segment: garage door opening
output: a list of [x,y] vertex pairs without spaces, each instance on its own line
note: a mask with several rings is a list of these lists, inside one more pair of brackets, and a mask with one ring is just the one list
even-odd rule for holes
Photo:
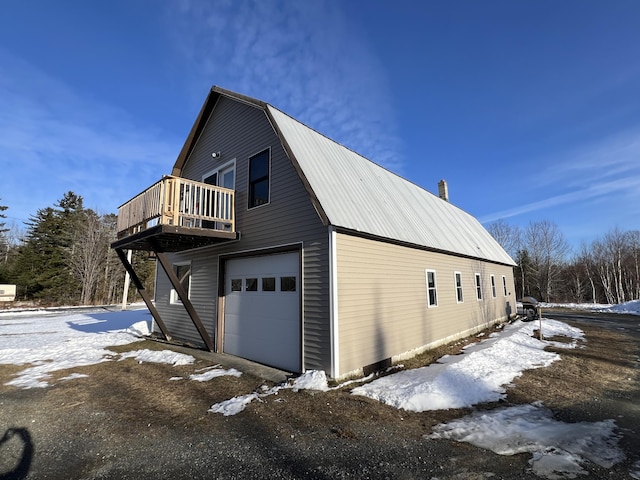
[[300,256],[299,252],[230,259],[226,261],[225,272],[224,333],[223,352],[235,355],[291,372],[301,372],[301,301]]

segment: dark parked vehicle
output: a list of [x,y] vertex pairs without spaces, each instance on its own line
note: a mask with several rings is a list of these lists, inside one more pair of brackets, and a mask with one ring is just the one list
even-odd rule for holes
[[528,296],[521,299],[517,301],[522,304],[523,315],[524,314],[527,320],[533,320],[538,318],[538,306],[539,302],[534,297]]

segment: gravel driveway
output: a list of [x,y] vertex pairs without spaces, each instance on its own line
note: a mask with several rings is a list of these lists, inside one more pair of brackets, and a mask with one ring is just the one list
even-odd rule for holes
[[[0,479],[95,479],[270,478],[515,479],[538,478],[530,471],[527,454],[501,456],[465,443],[425,438],[436,424],[469,414],[471,409],[415,413],[399,410],[363,397],[350,395],[348,388],[327,392],[282,390],[279,394],[251,404],[240,414],[228,417],[206,412],[211,404],[272,384],[247,374],[237,377],[220,377],[206,383],[169,381],[176,375],[187,375],[211,363],[199,358],[194,365],[176,367],[159,364],[139,364],[130,359],[73,369],[89,375],[42,389],[23,390],[3,385],[23,366],[0,366]],[[561,420],[569,422],[615,419],[627,459],[609,470],[584,464],[590,478],[628,478],[640,459],[637,443],[640,433],[640,317],[583,315],[561,319],[584,330],[586,338],[585,348],[559,351],[563,359],[546,368],[528,371],[509,388],[506,402],[482,405],[479,409],[541,401]],[[458,353],[460,345],[441,348],[414,361],[412,365],[425,364],[446,353]],[[167,345],[147,342],[116,349],[163,348]],[[70,372],[60,371],[56,374],[62,378]]]

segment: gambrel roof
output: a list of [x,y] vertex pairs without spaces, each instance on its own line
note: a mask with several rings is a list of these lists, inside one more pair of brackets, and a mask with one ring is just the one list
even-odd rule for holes
[[474,217],[461,209],[310,128],[267,103],[213,86],[203,106],[173,169],[173,174],[178,176],[220,95],[249,104],[264,111],[280,139],[284,148],[298,172],[319,214],[326,224],[372,236],[444,252],[515,266],[514,261],[498,243]]

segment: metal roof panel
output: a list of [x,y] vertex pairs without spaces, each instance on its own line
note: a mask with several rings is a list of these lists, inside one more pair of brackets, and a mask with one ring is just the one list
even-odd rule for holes
[[498,243],[473,216],[413,183],[391,172],[301,123],[272,106],[267,104],[268,111],[291,151],[295,159],[332,225],[389,239],[510,265],[515,265],[514,261]]

